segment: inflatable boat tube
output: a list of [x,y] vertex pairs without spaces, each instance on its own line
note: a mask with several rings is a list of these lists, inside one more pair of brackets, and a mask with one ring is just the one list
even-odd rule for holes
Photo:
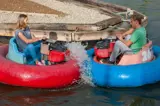
[[21,86],[37,88],[60,88],[65,87],[69,85],[73,84],[79,79],[80,75],[79,68],[76,64],[76,61],[72,60],[70,60],[67,62],[63,64],[54,65],[48,66],[37,66],[21,64],[14,62],[6,58],[6,56],[8,52],[8,45],[2,45],[4,46],[0,46],[0,82],[5,84],[17,86]]
[[135,87],[142,86],[142,85],[155,83],[159,81],[160,81],[160,64],[159,66],[160,60],[160,47],[158,46],[153,46],[153,49],[154,55],[156,58],[156,59],[150,62],[143,63],[141,64],[127,65],[121,66],[123,65],[117,65],[101,64],[93,60],[94,49],[91,49],[87,51],[88,54],[91,60],[92,61],[88,64],[91,64],[92,68],[91,69],[92,76],[92,80],[96,85],[104,87]]

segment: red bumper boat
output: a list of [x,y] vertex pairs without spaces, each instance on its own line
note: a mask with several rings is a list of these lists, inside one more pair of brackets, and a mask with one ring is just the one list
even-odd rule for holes
[[4,46],[0,46],[0,82],[6,84],[17,86],[21,86],[39,88],[60,88],[65,87],[69,85],[73,84],[79,79],[80,75],[79,68],[76,64],[76,61],[72,60],[70,60],[64,63],[65,64],[60,64],[48,66],[37,66],[21,64],[14,62],[6,58],[6,56],[8,52],[8,45],[2,45]]

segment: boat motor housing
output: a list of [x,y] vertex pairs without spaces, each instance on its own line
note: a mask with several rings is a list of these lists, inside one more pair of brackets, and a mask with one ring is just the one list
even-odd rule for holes
[[108,39],[104,40],[97,42],[96,46],[94,47],[95,53],[95,55],[99,58],[103,59],[104,58],[109,58],[111,54],[111,52],[112,52],[114,47],[115,41],[109,40],[111,39]]

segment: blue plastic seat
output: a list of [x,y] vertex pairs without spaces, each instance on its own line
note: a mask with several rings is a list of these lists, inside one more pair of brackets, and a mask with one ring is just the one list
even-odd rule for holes
[[22,64],[26,64],[27,63],[25,54],[19,51],[16,43],[16,39],[13,37],[12,39],[11,37],[9,44],[9,48],[7,56],[7,58],[15,62]]

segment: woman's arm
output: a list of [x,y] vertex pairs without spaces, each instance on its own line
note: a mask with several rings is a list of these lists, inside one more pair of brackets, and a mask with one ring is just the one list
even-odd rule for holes
[[40,38],[38,38],[33,34],[31,34],[32,39],[42,39],[40,40],[45,39],[43,40],[48,39],[44,36]]
[[41,40],[41,38],[36,38],[28,39],[20,32],[19,31],[18,35],[20,39],[24,41],[24,42],[28,44],[31,43]]

